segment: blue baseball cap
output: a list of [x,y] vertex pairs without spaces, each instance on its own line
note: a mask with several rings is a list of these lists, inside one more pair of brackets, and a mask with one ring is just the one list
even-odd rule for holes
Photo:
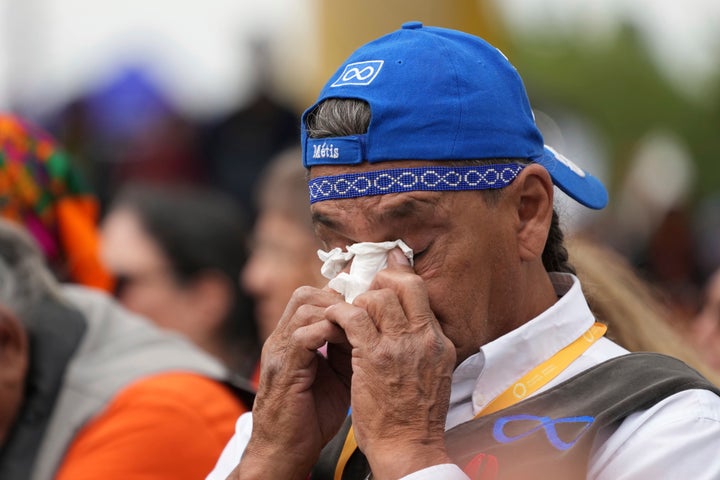
[[[366,161],[371,163],[402,160],[420,160],[437,161],[487,159],[523,159],[540,164],[548,170],[556,186],[581,204],[597,210],[607,205],[609,195],[601,182],[544,143],[542,135],[536,125],[524,85],[516,69],[500,51],[479,37],[451,29],[424,26],[419,22],[407,22],[401,29],[374,40],[355,51],[326,83],[315,104],[303,113],[301,137],[304,166],[325,165],[352,165]],[[372,117],[366,134],[340,137],[309,138],[306,128],[307,117],[321,102],[331,98],[359,99],[369,103]]]

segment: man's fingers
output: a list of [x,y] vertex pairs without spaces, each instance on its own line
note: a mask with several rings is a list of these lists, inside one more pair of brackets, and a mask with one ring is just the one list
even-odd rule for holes
[[262,371],[261,375],[266,383],[272,379],[284,378],[283,383],[295,383],[305,378],[305,388],[309,388],[314,374],[313,366],[316,359],[316,351],[327,341],[339,342],[344,341],[344,333],[334,324],[325,320],[324,312],[328,305],[343,301],[339,295],[311,287],[300,287],[294,293],[278,325],[263,346],[261,359]]
[[304,349],[313,352],[320,348],[327,343],[335,343],[339,344],[346,341],[346,337],[344,331],[336,324],[327,320],[322,320],[315,323],[298,328],[293,333],[290,340],[290,346]]
[[[430,306],[426,287],[422,278],[415,273],[409,265],[393,264],[389,261],[388,268],[378,272],[374,279],[369,292],[387,290],[391,291],[396,298],[409,323],[416,325],[423,324],[436,320]],[[365,304],[365,308],[372,310],[371,315],[375,318],[387,317],[383,314],[382,305],[376,305],[358,296],[355,301]],[[382,331],[388,326],[383,322],[378,325]]]
[[337,303],[325,309],[324,314],[326,319],[340,327],[344,332],[348,342],[354,347],[366,345],[377,340],[378,334],[378,329],[366,310],[357,306],[346,303]]
[[365,310],[379,332],[388,335],[399,334],[407,331],[411,323],[402,307],[397,294],[391,289],[386,288],[379,290],[371,290],[357,297],[352,304]]
[[336,292],[323,289],[319,289],[307,286],[303,286],[295,290],[274,332],[283,337],[291,335],[294,330],[301,326],[316,322],[322,319],[322,313],[326,307],[345,300]]
[[264,347],[261,363],[262,367],[262,377],[261,384],[272,381],[279,382],[286,388],[308,390],[313,386],[318,353],[317,350],[327,342],[336,343],[345,342],[345,334],[339,326],[327,320],[320,320],[314,323],[298,327],[287,339],[278,346],[274,345]]
[[326,307],[343,300],[341,296],[336,292],[330,289],[320,289],[308,286],[301,286],[294,291],[287,305],[283,317],[296,310],[301,305],[307,304]]
[[400,248],[396,247],[389,252],[387,258],[388,264],[388,268],[404,269],[407,271],[412,271],[412,267],[409,260],[405,255]]

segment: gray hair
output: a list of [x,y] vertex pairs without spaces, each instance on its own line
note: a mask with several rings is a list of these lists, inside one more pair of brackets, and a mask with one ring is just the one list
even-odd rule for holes
[[366,133],[371,119],[371,113],[369,105],[365,101],[353,99],[336,99],[332,98],[322,102],[307,116],[306,127],[310,138],[319,138],[354,135]]
[[40,299],[50,297],[59,298],[57,283],[47,267],[43,256],[39,249],[30,236],[18,226],[6,220],[0,219],[0,303],[14,313],[21,321],[25,315]]

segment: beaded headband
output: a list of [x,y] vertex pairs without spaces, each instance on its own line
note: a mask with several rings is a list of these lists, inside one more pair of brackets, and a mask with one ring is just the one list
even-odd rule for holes
[[519,164],[492,164],[476,166],[450,167],[431,166],[382,170],[317,177],[309,181],[310,204],[327,200],[343,199],[413,191],[452,191],[498,189],[505,187],[515,179],[524,166]]

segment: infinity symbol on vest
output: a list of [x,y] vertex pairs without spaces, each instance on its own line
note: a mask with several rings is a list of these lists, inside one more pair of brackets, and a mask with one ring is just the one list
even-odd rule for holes
[[[529,415],[516,415],[498,419],[495,423],[493,429],[493,436],[498,442],[505,443],[510,443],[526,437],[541,429],[543,429],[547,438],[553,446],[559,450],[567,450],[573,446],[594,421],[594,417],[588,416],[569,417],[554,419],[548,417]],[[583,424],[580,430],[570,442],[566,442],[560,439],[555,426],[559,424],[568,424],[570,423]],[[506,426],[514,422],[520,422],[522,421],[527,422],[538,423],[528,430],[513,436],[506,435],[504,430]]]

